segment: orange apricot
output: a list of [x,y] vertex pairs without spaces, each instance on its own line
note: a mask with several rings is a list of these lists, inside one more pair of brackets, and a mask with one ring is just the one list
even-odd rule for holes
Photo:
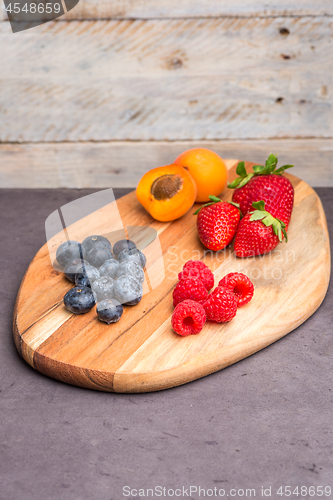
[[194,180],[197,186],[197,193],[196,202],[204,202],[209,201],[209,195],[217,196],[223,191],[226,186],[228,177],[228,171],[226,165],[220,156],[211,150],[203,148],[194,148],[186,151],[177,157],[174,163],[188,169]]
[[186,213],[193,206],[197,192],[197,187],[192,177],[187,170],[180,166],[176,165],[168,165],[161,167],[155,168],[147,172],[140,180],[136,190],[136,194],[139,201],[152,217],[160,221],[171,221],[177,219]]

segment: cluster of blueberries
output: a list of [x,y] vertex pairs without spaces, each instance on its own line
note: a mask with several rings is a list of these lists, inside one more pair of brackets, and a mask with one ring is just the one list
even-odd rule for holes
[[133,241],[125,239],[119,241],[114,244],[113,249],[108,239],[102,236],[94,235],[88,237],[81,243],[71,240],[62,243],[58,248],[56,254],[57,262],[71,282],[75,283],[75,287],[69,290],[64,297],[64,304],[72,312],[76,314],[86,313],[97,303],[97,314],[100,320],[110,324],[118,321],[123,313],[123,305],[133,306],[139,303],[143,294],[142,284],[144,280],[144,268],[146,264],[146,258]]

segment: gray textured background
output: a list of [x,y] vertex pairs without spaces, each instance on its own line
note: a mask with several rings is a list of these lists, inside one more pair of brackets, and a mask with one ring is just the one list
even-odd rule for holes
[[[276,491],[279,486],[330,485],[333,490],[332,369],[333,340],[331,334],[333,291],[331,286],[321,308],[305,323],[289,335],[258,353],[224,370],[184,386],[156,393],[131,395],[101,393],[70,386],[48,378],[35,371],[18,356],[12,338],[12,312],[20,281],[31,259],[45,241],[44,221],[51,212],[70,201],[91,192],[87,190],[0,190],[1,231],[0,248],[1,270],[0,305],[1,322],[0,327],[1,457],[0,500],[121,500],[123,486],[142,488],[160,485],[168,488],[195,485],[205,488],[256,488],[258,498],[262,485]],[[327,215],[331,239],[333,230],[333,189],[318,188]],[[118,190],[117,195],[125,194],[125,190]],[[272,498],[280,498],[272,493]]]

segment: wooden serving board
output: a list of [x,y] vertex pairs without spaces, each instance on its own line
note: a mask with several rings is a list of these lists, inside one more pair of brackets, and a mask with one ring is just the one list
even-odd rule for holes
[[[33,259],[24,277],[17,298],[14,314],[14,338],[18,351],[32,367],[44,374],[67,383],[102,391],[123,392],[147,392],[178,386],[214,372],[234,363],[262,349],[287,334],[304,322],[320,305],[326,293],[330,275],[330,254],[329,239],[324,211],[317,195],[306,183],[289,174],[295,189],[295,204],[288,233],[289,241],[281,244],[271,253],[261,257],[246,259],[236,258],[231,247],[218,254],[207,251],[198,240],[193,209],[180,219],[171,223],[163,223],[153,220],[137,201],[134,191],[119,200],[117,204],[124,226],[149,226],[157,231],[158,238],[141,243],[146,247],[150,272],[145,286],[153,289],[144,295],[142,300],[136,307],[127,307],[119,323],[108,325],[97,320],[95,308],[86,314],[74,316],[63,306],[62,298],[71,285],[64,276],[52,267],[47,245],[43,246]],[[254,298],[249,304],[239,309],[235,318],[228,324],[207,323],[200,334],[182,338],[173,332],[170,322],[172,311],[172,291],[177,281],[177,275],[186,260],[193,258],[202,260],[214,271],[215,283],[228,272],[243,271],[253,280],[255,288]],[[71,238],[82,239],[90,234],[105,234],[111,223],[106,211],[102,209],[67,228]],[[235,176],[236,160],[227,160],[231,181]],[[163,253],[164,272],[155,260],[160,245]],[[232,190],[225,189],[223,199],[231,199]],[[253,163],[246,163],[248,170]]]

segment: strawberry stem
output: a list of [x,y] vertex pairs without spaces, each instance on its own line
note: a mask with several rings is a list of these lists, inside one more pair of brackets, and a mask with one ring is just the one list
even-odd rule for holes
[[278,236],[280,243],[283,239],[282,234],[285,238],[286,243],[288,240],[285,223],[279,219],[273,217],[270,213],[265,210],[265,204],[263,200],[257,202],[253,202],[252,205],[255,210],[251,214],[250,220],[253,221],[259,220],[267,227],[272,227],[274,234]]
[[268,175],[273,174],[282,175],[286,169],[292,168],[295,165],[285,165],[277,169],[276,168],[278,161],[277,155],[270,154],[264,165],[253,165],[253,173],[247,173],[245,166],[245,161],[239,162],[239,163],[236,169],[236,172],[239,177],[237,178],[231,183],[227,187],[231,189],[240,188],[246,185],[250,181],[253,176],[264,175]]
[[[193,214],[193,215],[197,215],[202,208],[213,205],[213,204],[218,203],[224,201],[219,198],[213,195],[209,195],[209,197],[212,201],[203,205],[196,210]],[[226,202],[236,207],[240,212],[240,205],[237,203],[230,201],[228,201]]]

